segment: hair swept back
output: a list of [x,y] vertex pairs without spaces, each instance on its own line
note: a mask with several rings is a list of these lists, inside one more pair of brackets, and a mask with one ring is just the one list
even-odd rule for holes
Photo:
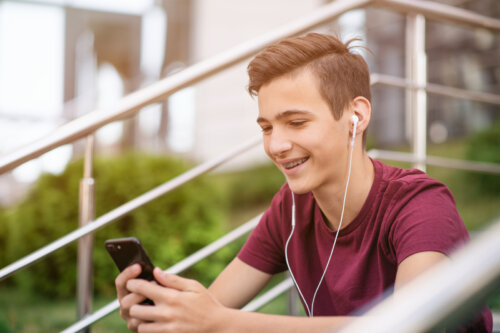
[[344,110],[356,96],[362,96],[371,101],[369,69],[361,55],[351,52],[351,43],[360,40],[355,38],[344,43],[334,36],[316,33],[310,33],[304,36],[292,37],[279,42],[268,47],[255,56],[248,66],[249,83],[248,90],[251,95],[257,96],[261,87],[276,78],[293,73],[301,69],[308,68],[317,76],[320,93],[328,104],[336,120],[340,119]]

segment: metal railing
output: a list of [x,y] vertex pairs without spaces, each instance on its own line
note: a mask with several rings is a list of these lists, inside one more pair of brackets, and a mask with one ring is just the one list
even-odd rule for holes
[[500,96],[494,94],[468,90],[455,88],[436,84],[428,83],[421,85],[415,84],[408,79],[375,73],[371,75],[371,84],[374,85],[379,84],[406,89],[422,89],[429,93],[437,95],[485,103],[496,105],[500,105]]
[[[259,215],[212,243],[203,248],[166,270],[166,272],[173,274],[177,274],[189,268],[198,262],[207,257],[221,248],[229,244],[252,230],[257,224],[260,219],[261,215]],[[69,327],[63,331],[64,333],[77,332],[87,327],[93,323],[101,319],[119,308],[118,300],[115,300],[102,308],[98,311]]]
[[[88,136],[86,159],[84,163],[91,165],[92,135],[96,130],[110,123],[136,115],[142,107],[162,100],[176,91],[199,82],[252,56],[267,45],[287,37],[305,32],[328,22],[348,11],[372,5],[402,12],[407,14],[407,78],[403,79],[379,74],[372,74],[372,84],[380,84],[401,87],[407,90],[408,106],[415,118],[413,132],[414,152],[410,154],[380,151],[370,151],[371,156],[401,161],[410,161],[422,169],[427,164],[431,164],[462,169],[500,173],[499,166],[483,163],[453,160],[427,156],[426,151],[426,94],[431,93],[474,100],[499,105],[500,96],[429,84],[422,74],[426,72],[425,47],[425,17],[441,21],[489,29],[495,32],[500,32],[500,20],[480,15],[458,8],[426,1],[392,0],[339,0],[331,4],[325,5],[314,13],[207,60],[198,63],[121,99],[115,106],[105,111],[96,110],[59,128],[50,135],[0,158],[0,173],[6,172],[55,148]],[[258,140],[253,140],[219,158],[209,161],[113,210],[94,220],[90,211],[86,211],[85,224],[67,235],[0,270],[0,280],[75,241],[111,223],[129,212],[216,167],[259,142]],[[178,273],[233,240],[236,235],[242,235],[253,228],[258,218],[255,218],[233,233],[210,245],[172,267],[168,271],[174,273]],[[115,301],[71,326],[64,332],[76,332],[90,325],[118,308],[118,303]],[[249,304],[245,309],[254,310],[262,305],[266,300],[291,287],[290,282],[285,281],[258,300]],[[93,199],[90,190],[82,199],[81,207],[92,207]],[[87,169],[85,179],[91,179],[92,172]]]
[[494,222],[492,226],[479,235],[470,243],[452,255],[449,260],[442,262],[421,275],[382,302],[342,329],[341,333],[352,333],[365,332],[368,326],[373,333],[399,333],[436,332],[444,329],[453,324],[459,323],[484,306],[484,301],[491,292],[498,291],[500,286],[500,218]]
[[251,140],[239,147],[219,157],[204,163],[190,170],[179,176],[174,178],[128,202],[101,216],[95,220],[42,248],[11,264],[0,270],[0,281],[11,275],[17,271],[30,265],[52,253],[87,235],[92,233],[147,203],[179,187],[201,175],[212,170],[260,142],[260,138]]
[[175,92],[199,82],[244,60],[255,54],[266,46],[289,36],[296,35],[321,25],[350,10],[365,6],[371,2],[370,0],[342,0],[323,7],[314,13],[248,42],[243,43],[229,50],[218,55],[190,66],[147,87],[130,94],[121,99],[117,104],[106,110],[96,110],[71,122],[57,129],[51,134],[0,158],[0,174],[10,170],[57,147],[84,137],[94,132],[98,129],[112,122],[125,119],[133,116],[139,112],[141,108],[150,104],[161,101]]

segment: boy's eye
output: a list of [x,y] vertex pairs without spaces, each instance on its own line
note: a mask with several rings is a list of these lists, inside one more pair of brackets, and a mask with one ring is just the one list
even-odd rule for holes
[[272,127],[270,126],[261,126],[261,129],[263,133],[269,133],[272,129]]
[[293,121],[292,122],[291,120],[290,125],[295,127],[299,127],[305,124],[307,122],[303,120],[295,120]]

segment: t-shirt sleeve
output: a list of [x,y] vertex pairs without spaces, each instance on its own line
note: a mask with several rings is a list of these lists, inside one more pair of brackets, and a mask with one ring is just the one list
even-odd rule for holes
[[282,224],[283,194],[283,190],[278,192],[273,199],[271,204],[248,239],[239,253],[238,258],[249,265],[259,270],[269,274],[275,274],[286,270],[286,263],[284,255],[284,242],[281,230]]
[[448,256],[457,248],[464,244],[469,238],[468,233],[461,218],[458,213],[453,197],[447,187],[440,183],[435,181],[424,180],[415,184],[402,184],[398,194],[395,198],[394,208],[396,213],[389,237],[395,258],[398,265],[407,257],[418,252],[431,251],[441,252]]

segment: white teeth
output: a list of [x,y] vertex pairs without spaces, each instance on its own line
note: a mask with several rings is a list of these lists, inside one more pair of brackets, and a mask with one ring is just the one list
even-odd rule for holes
[[303,159],[296,161],[285,164],[284,163],[284,167],[287,169],[290,169],[299,165],[305,162],[308,158],[303,158]]

